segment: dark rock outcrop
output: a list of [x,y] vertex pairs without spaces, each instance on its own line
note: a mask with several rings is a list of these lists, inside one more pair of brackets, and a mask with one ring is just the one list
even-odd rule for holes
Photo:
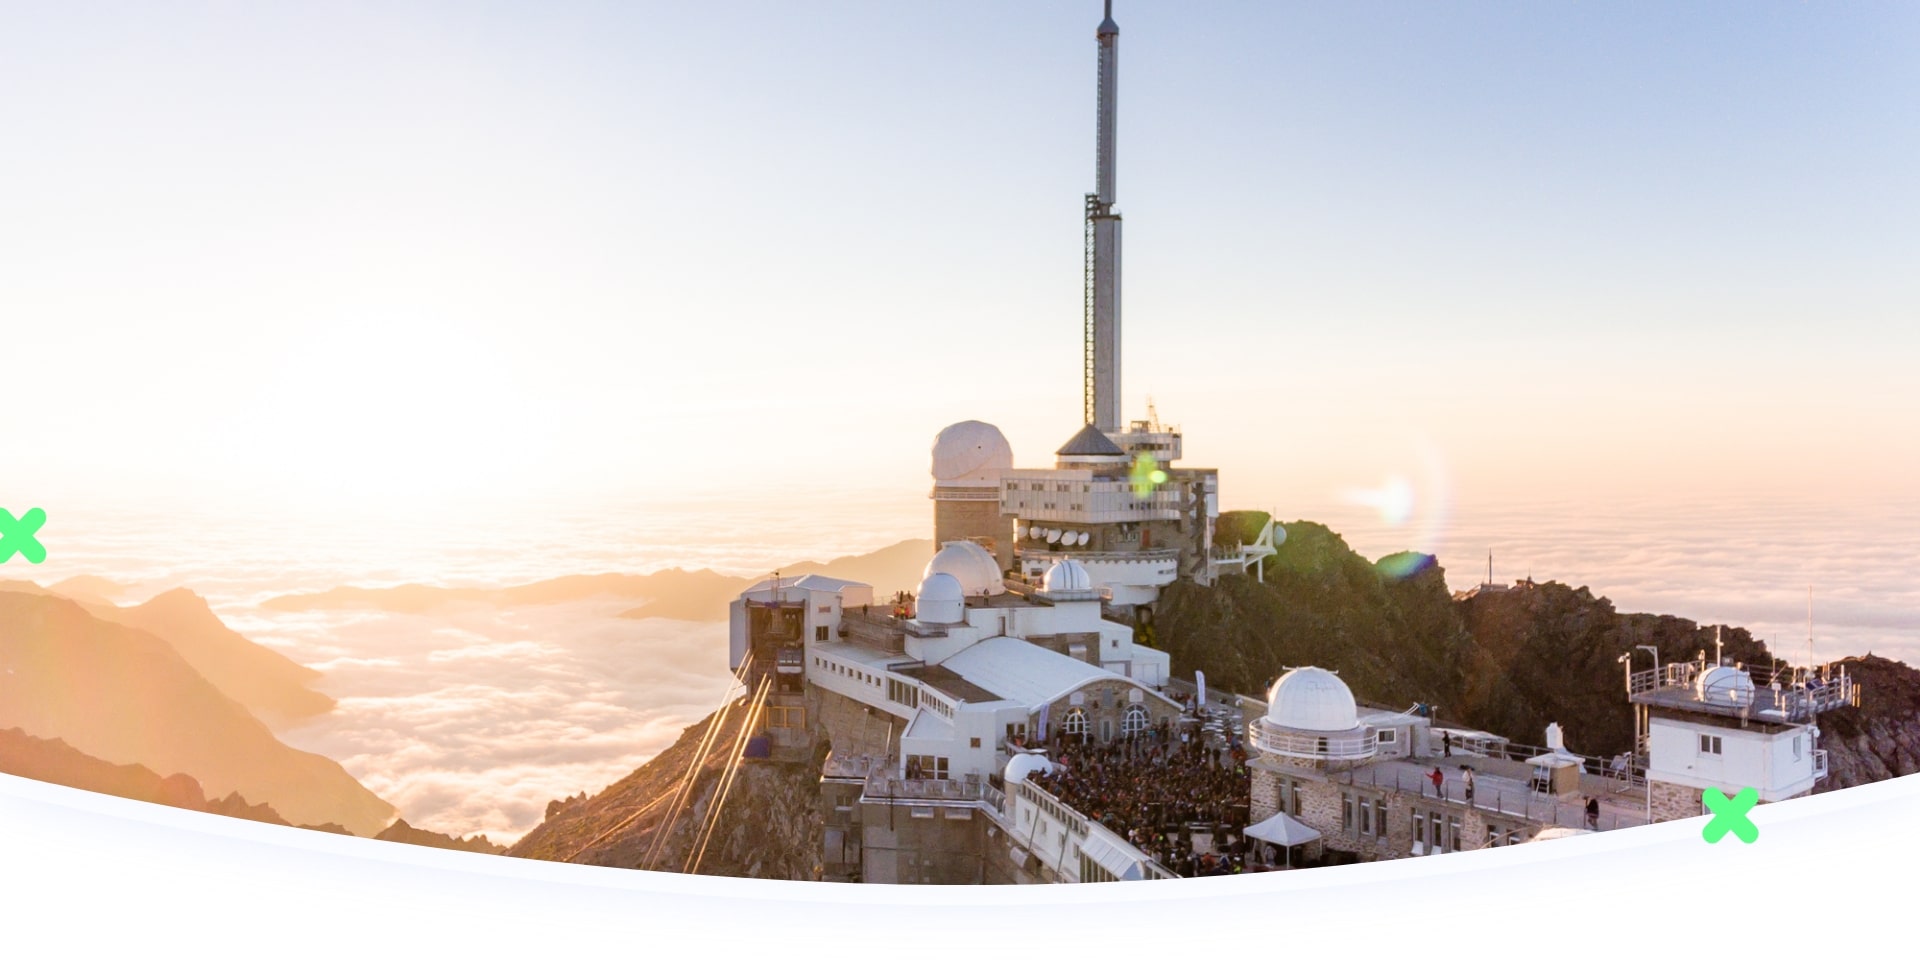
[[[1310,664],[1337,670],[1360,699],[1397,708],[1422,701],[1439,707],[1439,717],[1506,736],[1521,744],[1541,744],[1546,725],[1559,722],[1572,749],[1606,757],[1631,747],[1633,723],[1620,656],[1632,651],[1635,670],[1651,665],[1641,645],[1655,647],[1664,662],[1715,654],[1715,630],[1676,616],[1621,612],[1586,588],[1545,581],[1452,596],[1436,560],[1408,552],[1370,563],[1322,525],[1298,521],[1284,524],[1289,538],[1266,564],[1266,582],[1230,576],[1207,588],[1183,582],[1165,590],[1152,631],[1159,645],[1172,652],[1175,673],[1188,679],[1197,667],[1222,688],[1258,696],[1286,667]],[[1920,772],[1920,670],[1870,655],[1845,661],[1862,687],[1863,705],[1822,716],[1831,773],[1825,788]],[[1774,667],[1774,656],[1744,628],[1727,627],[1719,635],[1724,658],[1754,668]],[[1265,522],[1249,517],[1236,524],[1241,532]]]
[[506,847],[494,844],[483,835],[460,838],[413,827],[402,818],[375,837],[379,840],[406,844],[498,855],[507,852]]

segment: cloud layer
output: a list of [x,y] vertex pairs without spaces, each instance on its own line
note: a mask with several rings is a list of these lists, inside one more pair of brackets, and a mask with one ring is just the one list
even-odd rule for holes
[[259,634],[295,658],[326,673],[317,687],[340,700],[336,710],[283,735],[287,743],[333,757],[416,826],[456,835],[485,834],[497,842],[511,842],[540,822],[546,802],[582,791],[595,792],[644,763],[720,701],[731,679],[725,666],[725,625],[613,618],[628,600],[510,609],[472,608],[422,615],[334,614],[280,622],[277,631]]

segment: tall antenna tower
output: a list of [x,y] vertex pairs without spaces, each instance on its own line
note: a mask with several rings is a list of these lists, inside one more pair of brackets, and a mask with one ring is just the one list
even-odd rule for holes
[[1122,430],[1120,411],[1120,216],[1113,208],[1115,201],[1117,104],[1117,47],[1119,30],[1112,18],[1111,0],[1106,0],[1105,17],[1098,28],[1096,164],[1096,191],[1085,198],[1085,253],[1083,413],[1086,423],[1110,434]]

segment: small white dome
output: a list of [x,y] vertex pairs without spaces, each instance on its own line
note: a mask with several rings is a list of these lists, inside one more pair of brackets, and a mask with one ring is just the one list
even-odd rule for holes
[[949,573],[935,572],[925,576],[920,584],[916,598],[916,617],[923,622],[949,624],[960,623],[964,618],[964,592],[959,580]]
[[1043,579],[1043,589],[1047,592],[1080,592],[1091,591],[1093,587],[1091,576],[1082,564],[1072,559],[1061,559],[1048,568]]
[[948,485],[998,485],[1002,472],[1013,467],[1013,454],[1009,443],[998,428],[980,421],[966,421],[946,427],[938,433],[932,447],[931,473],[937,483]]
[[945,544],[929,563],[923,573],[923,577],[939,573],[949,574],[957,579],[966,596],[988,596],[1004,593],[1005,589],[998,564],[993,555],[978,544],[970,541],[953,541]]
[[1022,753],[1012,756],[1004,770],[1003,777],[1006,785],[1016,785],[1024,783],[1028,775],[1036,771],[1048,774],[1052,773],[1054,765],[1046,756],[1036,754]]
[[1700,700],[1715,704],[1737,707],[1751,704],[1754,693],[1754,686],[1751,677],[1744,671],[1729,666],[1718,666],[1708,670],[1696,680],[1696,694]]
[[1288,672],[1275,683],[1268,695],[1269,710],[1265,717],[1272,725],[1293,730],[1325,732],[1349,731],[1358,727],[1357,706],[1350,689],[1332,672],[1313,667],[1301,667]]

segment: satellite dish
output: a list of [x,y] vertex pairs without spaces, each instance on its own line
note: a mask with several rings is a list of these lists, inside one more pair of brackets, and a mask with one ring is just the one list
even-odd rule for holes
[[1085,547],[1090,541],[1090,533],[1082,532],[1078,534],[1077,544]]
[[1046,534],[1046,538],[1049,543],[1054,543],[1059,542],[1061,534],[1059,530],[1048,530]]
[[1037,526],[1030,526],[1028,529],[1028,535],[1030,538],[1037,539],[1042,535],[1042,530]]
[[1285,543],[1287,536],[1285,529],[1276,523],[1273,527],[1272,541],[1273,545],[1277,547]]
[[1064,544],[1070,545],[1076,542],[1078,536],[1077,532],[1071,531],[1064,531],[1061,536],[1060,541]]

